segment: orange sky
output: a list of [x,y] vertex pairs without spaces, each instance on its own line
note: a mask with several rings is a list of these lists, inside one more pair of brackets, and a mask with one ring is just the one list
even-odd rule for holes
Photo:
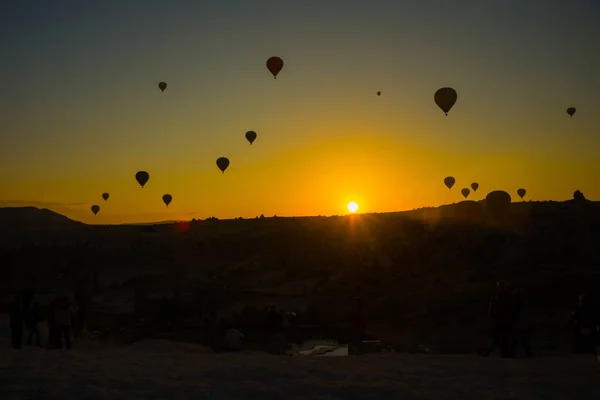
[[[525,5],[517,9],[508,5],[474,5],[469,2],[436,3],[436,10],[416,2],[383,2],[379,8],[344,3],[345,13],[338,13],[338,2],[230,7],[224,2],[205,10],[194,2],[166,2],[160,6],[134,2],[137,6],[109,1],[104,5],[86,5],[77,10],[23,5],[8,10],[0,19],[8,33],[0,42],[4,59],[0,69],[7,82],[0,98],[0,206],[43,206],[88,223],[116,223],[216,217],[227,218],[266,215],[325,215],[346,213],[347,202],[356,200],[362,213],[392,211],[459,201],[461,189],[476,181],[481,189],[469,198],[480,199],[491,190],[503,189],[515,197],[517,188],[526,187],[529,199],[567,200],[577,188],[592,200],[600,197],[598,149],[600,116],[594,108],[600,87],[599,27],[594,23],[599,7],[589,3],[568,9],[551,0],[543,10]],[[444,85],[456,88],[459,99],[447,118],[433,103],[433,92]],[[266,70],[265,60],[274,54],[283,57],[286,66],[275,81]],[[134,180],[135,171],[145,169],[152,175],[144,190]],[[222,155],[232,160],[229,169],[222,175],[214,163]],[[442,183],[447,174],[457,178],[456,186],[450,193]],[[243,136],[248,129],[258,132],[258,139],[251,147]],[[165,192],[174,196],[168,209],[160,199]],[[571,104],[579,109],[572,119],[564,112]],[[170,85],[163,94],[156,86],[162,79]],[[97,217],[89,211],[92,204],[101,205]],[[106,203],[100,196],[104,191],[112,196]]]

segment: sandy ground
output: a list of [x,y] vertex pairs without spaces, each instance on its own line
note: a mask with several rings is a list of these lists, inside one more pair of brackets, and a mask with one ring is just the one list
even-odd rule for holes
[[1,400],[24,399],[321,399],[479,399],[561,399],[600,399],[600,363],[593,357],[552,357],[529,360],[508,360],[470,356],[381,354],[375,355],[318,358],[274,356],[251,352],[235,354],[212,354],[200,346],[155,340],[147,340],[125,348],[104,349],[92,348],[90,343],[82,342],[71,351],[50,351],[29,346],[20,351],[10,348],[5,321],[0,328],[0,396]]

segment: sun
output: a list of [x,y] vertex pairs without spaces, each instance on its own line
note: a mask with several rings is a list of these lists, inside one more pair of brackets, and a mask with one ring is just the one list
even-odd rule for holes
[[358,211],[359,207],[357,203],[353,201],[352,200],[349,204],[348,202],[347,208],[350,213],[355,213]]

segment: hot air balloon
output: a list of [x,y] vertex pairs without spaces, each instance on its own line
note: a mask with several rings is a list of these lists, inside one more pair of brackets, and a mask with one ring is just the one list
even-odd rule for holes
[[93,205],[91,206],[91,210],[95,216],[96,215],[98,215],[96,214],[100,211],[100,207],[97,205]]
[[576,108],[574,107],[569,107],[566,112],[567,112],[572,118],[576,111]]
[[471,187],[474,192],[476,192],[479,187],[479,184],[475,182],[471,184]]
[[444,179],[444,184],[450,189],[454,186],[455,182],[455,178],[451,176],[449,176]]
[[103,192],[102,197],[105,201],[108,200],[109,196],[110,197],[109,193],[104,193]]
[[257,133],[253,131],[250,131],[246,132],[245,136],[249,143],[252,145],[252,143],[256,140],[257,136]]
[[485,200],[486,207],[490,212],[493,216],[499,216],[508,210],[512,200],[510,195],[504,191],[499,190],[488,193]]
[[468,197],[470,193],[470,189],[466,188],[464,188],[461,190],[461,194],[462,192],[463,197],[468,198]]
[[224,173],[225,171],[228,167],[230,163],[229,159],[225,157],[221,157],[217,159],[216,163],[219,169]]
[[434,95],[434,100],[440,109],[444,112],[446,116],[457,100],[457,92],[453,88],[445,87],[437,90]]
[[164,194],[162,197],[162,199],[166,206],[168,207],[172,200],[172,196],[169,194]]
[[145,171],[138,171],[135,176],[136,181],[139,183],[142,188],[143,188],[146,183],[148,182],[149,178],[149,173]]
[[380,96],[381,94],[380,90],[379,92],[378,90],[377,95]]
[[158,86],[163,93],[164,91],[167,87],[167,83],[165,82],[159,82]]
[[274,77],[275,80],[277,78],[276,77],[282,69],[284,65],[284,63],[282,59],[274,56],[275,57],[271,57],[267,60],[266,65],[268,69]]
[[522,199],[524,198],[527,192],[526,189],[522,188],[518,189],[517,192],[518,196]]

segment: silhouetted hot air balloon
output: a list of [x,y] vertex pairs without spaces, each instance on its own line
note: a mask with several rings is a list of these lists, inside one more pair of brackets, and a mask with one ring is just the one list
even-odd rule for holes
[[476,192],[479,187],[479,184],[475,182],[471,184],[471,187],[474,192]]
[[434,95],[434,100],[440,109],[444,112],[446,116],[457,100],[457,92],[453,88],[445,87],[437,90]]
[[168,207],[172,200],[172,196],[169,194],[164,194],[162,197],[162,199],[166,206]]
[[490,212],[493,216],[499,216],[508,210],[512,200],[510,195],[504,191],[499,190],[488,193],[485,200],[486,207]]
[[566,112],[572,117],[575,113],[576,112],[576,108],[574,107],[569,107]]
[[380,90],[379,92],[378,90],[377,95],[380,96],[381,94]]
[[464,188],[461,190],[461,194],[462,192],[463,197],[468,198],[468,197],[470,193],[470,189],[466,188]]
[[96,214],[100,211],[100,207],[97,205],[93,205],[91,206],[91,210],[95,216],[96,215],[98,215]]
[[451,176],[449,176],[444,179],[444,184],[450,189],[454,186],[455,182],[455,178]]
[[145,171],[138,171],[135,176],[136,181],[139,183],[142,188],[143,188],[145,184],[149,181],[149,173]]
[[221,157],[217,159],[216,163],[219,169],[224,173],[225,171],[228,167],[230,163],[229,159],[225,157]]
[[518,189],[517,192],[518,196],[522,199],[524,198],[527,192],[526,189],[522,188]]
[[104,193],[103,192],[102,197],[105,201],[108,200],[109,196],[110,197],[109,193]]
[[284,65],[284,63],[282,59],[278,57],[274,56],[275,57],[271,57],[267,60],[266,65],[268,69],[274,77],[276,80],[276,77],[282,69]]
[[250,131],[246,132],[245,136],[249,143],[252,145],[252,143],[256,140],[257,136],[257,133],[253,131]]
[[167,87],[167,83],[165,82],[159,82],[158,86],[163,93],[164,91]]

